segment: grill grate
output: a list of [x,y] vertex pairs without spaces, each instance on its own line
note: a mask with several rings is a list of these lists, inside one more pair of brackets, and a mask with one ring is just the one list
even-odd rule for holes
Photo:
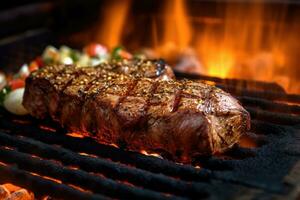
[[[256,144],[257,148],[249,148],[237,146],[224,155],[196,159],[194,164],[201,164],[201,169],[188,165],[180,165],[167,160],[132,152],[127,152],[117,148],[100,144],[89,138],[79,138],[68,135],[66,131],[61,129],[51,122],[39,122],[29,117],[16,117],[1,109],[0,122],[0,159],[2,163],[0,167],[1,182],[11,182],[31,190],[40,196],[49,194],[53,197],[67,199],[71,198],[78,199],[100,199],[109,197],[116,198],[144,199],[209,198],[239,198],[243,195],[253,195],[252,197],[283,195],[289,194],[295,185],[284,184],[284,178],[299,159],[300,155],[299,147],[294,149],[300,142],[296,128],[267,122],[258,119],[252,120],[252,130],[248,135]],[[246,192],[240,195],[240,191]]]
[[[127,151],[106,145],[100,144],[90,138],[79,138],[71,135],[50,120],[38,121],[28,116],[22,117],[12,115],[0,108],[0,183],[10,182],[33,191],[38,198],[48,195],[58,199],[105,199],[109,198],[122,199],[260,199],[295,199],[299,197],[300,179],[299,171],[300,165],[300,138],[299,133],[300,115],[300,106],[292,103],[300,103],[300,96],[287,94],[277,84],[238,80],[226,80],[215,78],[181,73],[176,75],[182,77],[212,81],[222,88],[235,95],[250,113],[252,118],[251,124],[252,128],[240,143],[224,154],[210,157],[200,157],[195,159],[192,165],[182,165],[168,160]],[[265,92],[273,88],[272,92]],[[252,89],[258,87],[258,91]]]

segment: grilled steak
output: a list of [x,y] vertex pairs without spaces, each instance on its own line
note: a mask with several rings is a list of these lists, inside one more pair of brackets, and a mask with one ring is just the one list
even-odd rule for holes
[[[239,137],[249,128],[250,116],[232,96],[217,88],[203,83],[185,80],[179,81],[170,79],[161,81],[161,75],[149,76],[141,71],[120,71],[115,68],[101,66],[81,68],[73,66],[49,66],[31,74],[27,79],[23,103],[26,109],[34,116],[38,118],[43,118],[49,115],[70,131],[79,132],[84,135],[93,137],[103,143],[111,144],[113,143],[134,151],[159,152],[163,151],[168,153],[176,160],[182,162],[189,162],[192,157],[198,155],[207,155],[226,150],[238,141]],[[171,77],[164,74],[167,78]]]

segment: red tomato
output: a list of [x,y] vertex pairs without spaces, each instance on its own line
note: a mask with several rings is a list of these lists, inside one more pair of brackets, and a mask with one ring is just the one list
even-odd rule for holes
[[40,56],[36,58],[35,61],[37,63],[38,67],[40,67],[44,66],[44,61],[43,63],[42,56],[41,58]]
[[132,56],[129,52],[122,50],[119,52],[119,55],[124,59],[131,59],[132,57]]
[[39,66],[37,62],[36,61],[32,61],[29,66],[29,71],[31,72],[35,71],[39,69]]
[[107,53],[107,51],[106,47],[105,47],[102,45],[95,43],[93,43],[88,45],[84,48],[84,52],[90,56],[92,57],[100,55],[103,55]]
[[25,85],[25,81],[21,79],[14,79],[10,81],[9,84],[9,85],[11,88],[13,90],[24,87]]

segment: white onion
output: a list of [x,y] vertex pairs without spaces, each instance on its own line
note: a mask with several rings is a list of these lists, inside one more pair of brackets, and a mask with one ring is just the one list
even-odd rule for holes
[[7,83],[6,80],[6,76],[2,73],[0,73],[0,90],[4,89],[2,88],[5,87],[6,83]]
[[68,47],[63,45],[63,46],[60,47],[59,52],[61,56],[69,56],[71,53],[72,49]]
[[88,55],[86,54],[82,54],[79,59],[78,64],[80,66],[88,66],[89,64],[90,59]]
[[4,107],[10,112],[17,115],[24,115],[28,114],[28,111],[23,107],[22,103],[24,92],[24,88],[19,88],[9,93],[5,98],[4,103]]
[[60,63],[67,65],[69,65],[73,64],[73,62],[72,58],[68,57],[65,57],[61,56],[60,59]]
[[43,60],[48,60],[57,62],[58,60],[59,62],[60,55],[58,51],[55,47],[50,45],[51,46],[47,46],[44,51],[42,55]]
[[21,77],[27,77],[30,73],[29,69],[27,64],[23,64],[18,73]]

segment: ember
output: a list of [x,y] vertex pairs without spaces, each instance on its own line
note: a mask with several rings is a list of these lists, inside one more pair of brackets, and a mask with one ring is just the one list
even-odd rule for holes
[[72,133],[68,133],[66,134],[72,137],[84,138],[84,135],[79,133],[73,132]]
[[160,155],[156,153],[148,153],[147,151],[143,150],[140,152],[145,155],[150,156],[161,158],[162,158],[161,155]]
[[14,185],[10,183],[5,183],[7,184],[0,185],[0,199],[3,200],[35,200],[34,195],[33,193],[28,191],[28,190],[22,188]]

